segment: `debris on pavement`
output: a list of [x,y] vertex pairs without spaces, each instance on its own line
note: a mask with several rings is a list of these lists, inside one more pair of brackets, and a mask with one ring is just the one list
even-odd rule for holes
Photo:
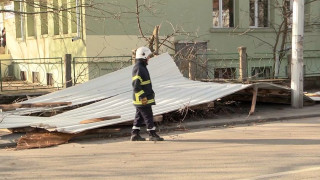
[[[43,129],[47,132],[36,133],[38,132],[28,133],[18,141],[18,149],[32,148],[37,147],[46,147],[68,142],[72,138],[84,132],[95,129],[133,121],[135,110],[132,104],[131,74],[132,66],[128,67],[112,73],[96,78],[85,83],[24,101],[17,104],[0,107],[10,111],[1,112],[0,117],[0,129],[16,129],[30,127],[37,129]],[[149,65],[149,70],[156,94],[156,101],[157,105],[153,108],[154,115],[159,118],[157,121],[162,121],[164,114],[179,111],[185,115],[194,109],[201,109],[203,110],[215,108],[215,101],[222,98],[233,100],[244,99],[252,101],[250,114],[254,114],[256,101],[266,101],[271,98],[277,98],[271,101],[279,100],[279,97],[285,97],[286,102],[291,90],[290,88],[270,83],[261,82],[253,84],[204,82],[193,81],[183,77],[174,61],[168,53],[164,53],[151,59]],[[52,113],[51,117],[35,116],[27,116],[34,114],[41,114],[48,111],[60,111],[69,107],[73,107],[60,113]]]

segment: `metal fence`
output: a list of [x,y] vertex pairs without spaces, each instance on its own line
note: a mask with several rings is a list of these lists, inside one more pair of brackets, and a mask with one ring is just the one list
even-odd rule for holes
[[[64,63],[62,58],[45,58],[23,59],[4,59],[0,60],[0,90],[4,91],[47,88],[50,87],[59,88],[63,88],[65,84],[64,73]],[[72,75],[73,85],[78,84],[115,71],[126,67],[132,64],[132,56],[107,56],[105,57],[74,57],[72,61]],[[197,79],[239,79],[239,53],[220,54],[216,53],[207,53],[196,56],[195,71]],[[274,60],[272,54],[268,53],[257,53],[247,57],[248,79],[273,79],[274,70]],[[304,53],[304,73],[305,77],[316,76],[320,76],[320,50],[306,50]],[[287,54],[282,60],[280,58],[278,78],[290,78],[290,58]],[[188,73],[183,73],[189,71],[188,67],[181,66],[181,64],[189,65],[190,61],[185,60],[187,63],[179,62],[184,60],[179,59],[179,61],[175,60],[184,76],[188,77]]]
[[305,76],[309,77],[314,76],[320,76],[320,50],[308,50],[304,51],[304,72]]
[[36,89],[45,89],[49,87],[62,88],[64,84],[64,80],[63,69],[64,65],[63,64],[62,58],[35,58],[31,59],[0,59],[0,90],[3,91],[31,90]]
[[132,57],[130,56],[107,56],[105,57],[74,57],[72,62],[73,66],[73,77],[72,77],[74,86],[76,84],[82,83],[95,78],[115,71],[126,67],[131,65],[132,63]]
[[[229,53],[221,54],[215,53],[207,54],[197,55],[197,64],[196,73],[198,79],[239,79],[239,53]],[[272,53],[258,53],[247,56],[247,71],[249,79],[273,79],[275,72],[275,62]],[[320,50],[305,50],[304,53],[304,77],[316,76],[320,76]],[[290,58],[290,54],[286,54],[283,58],[279,60],[279,66],[278,74],[277,78],[290,78],[290,69],[291,63]],[[203,71],[206,70],[206,76],[204,77],[199,76],[199,71]]]

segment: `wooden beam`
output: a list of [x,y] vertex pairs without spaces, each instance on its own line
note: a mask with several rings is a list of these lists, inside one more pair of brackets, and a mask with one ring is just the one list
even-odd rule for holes
[[258,87],[254,85],[253,88],[253,92],[252,103],[251,108],[249,114],[250,115],[251,115],[255,112],[255,108],[256,104],[258,91]]
[[81,121],[80,124],[86,124],[98,122],[108,120],[114,119],[121,118],[121,116],[105,116],[107,117],[95,118]]

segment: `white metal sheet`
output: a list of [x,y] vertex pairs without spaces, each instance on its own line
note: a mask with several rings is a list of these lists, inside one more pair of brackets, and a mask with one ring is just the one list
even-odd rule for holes
[[[44,128],[52,131],[56,131],[68,133],[76,133],[91,129],[97,128],[133,120],[135,113],[135,109],[132,103],[132,97],[131,76],[132,66],[100,77],[82,84],[59,91],[26,101],[24,103],[47,102],[72,102],[73,105],[77,104],[81,104],[98,100],[102,100],[86,106],[69,111],[50,117],[31,117],[14,115],[6,113],[1,113],[2,121],[0,124],[0,128],[8,128],[28,126]],[[251,84],[212,83],[205,82],[193,81],[183,77],[180,72],[175,63],[169,54],[165,53],[151,59],[148,66],[151,77],[152,83],[156,96],[156,105],[153,107],[154,115],[157,115],[178,110],[186,106],[192,106],[213,101],[217,99],[231,94],[251,86]],[[120,114],[121,118],[86,124],[80,124],[81,121],[89,119],[107,116],[113,116]],[[278,89],[283,87],[266,83],[259,83],[258,86]]]

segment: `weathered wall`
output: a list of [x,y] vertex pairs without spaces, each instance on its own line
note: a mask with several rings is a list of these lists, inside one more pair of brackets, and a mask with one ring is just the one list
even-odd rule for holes
[[[212,0],[203,1],[191,0],[187,1],[183,0],[161,0],[161,4],[157,4],[152,7],[154,14],[149,13],[145,10],[141,11],[141,24],[145,35],[150,35],[155,25],[161,25],[160,31],[160,35],[164,36],[169,35],[173,32],[173,28],[180,31],[180,35],[175,36],[174,41],[207,41],[209,50],[221,53],[236,53],[239,46],[246,46],[248,50],[248,54],[261,53],[272,53],[272,47],[275,43],[275,33],[273,28],[249,28],[249,0],[235,1],[235,28],[212,28]],[[97,34],[102,38],[105,36],[122,36],[122,38],[108,38],[109,49],[119,49],[128,42],[133,45],[140,46],[139,42],[141,38],[135,16],[135,1],[118,0],[111,2],[116,3],[118,8],[112,8],[113,12],[131,12],[129,13],[118,14],[116,19],[109,17],[104,20],[87,17],[86,25],[91,30],[86,34],[89,36],[95,35],[94,41],[98,39]],[[320,39],[319,33],[314,26],[306,26],[305,43],[305,49],[319,49],[316,44]],[[319,1],[306,5],[306,13],[307,21],[319,21],[316,17],[320,17],[318,8],[320,8]],[[270,6],[269,10],[270,22],[274,24],[280,24],[281,20],[279,10]],[[126,47],[123,51],[129,51]],[[138,42],[132,44],[133,40]],[[274,4],[274,0],[269,1]],[[105,2],[110,2],[112,1],[102,1]],[[292,38],[288,37],[289,41]],[[136,36],[139,38],[132,38]]]
[[[72,54],[75,56],[86,56],[86,47],[85,43],[86,31],[85,27],[82,31],[82,39],[72,42],[72,37],[74,37],[78,34],[74,33],[71,33],[71,23],[69,20],[68,29],[69,34],[63,34],[61,24],[60,25],[60,35],[54,35],[54,29],[52,15],[51,13],[48,13],[48,34],[41,35],[41,22],[39,14],[34,15],[35,22],[34,27],[35,36],[28,36],[28,25],[25,17],[24,20],[25,38],[17,38],[16,33],[16,20],[14,16],[8,19],[4,19],[4,24],[6,28],[7,36],[7,46],[10,51],[12,58],[17,58],[21,59],[26,58],[35,58],[58,57],[62,57],[66,54]],[[40,9],[35,9],[35,11],[40,11]],[[53,1],[52,0],[49,1],[49,3]],[[59,2],[61,6],[61,0]],[[20,16],[16,14],[15,16]],[[67,17],[70,18],[70,15]]]

